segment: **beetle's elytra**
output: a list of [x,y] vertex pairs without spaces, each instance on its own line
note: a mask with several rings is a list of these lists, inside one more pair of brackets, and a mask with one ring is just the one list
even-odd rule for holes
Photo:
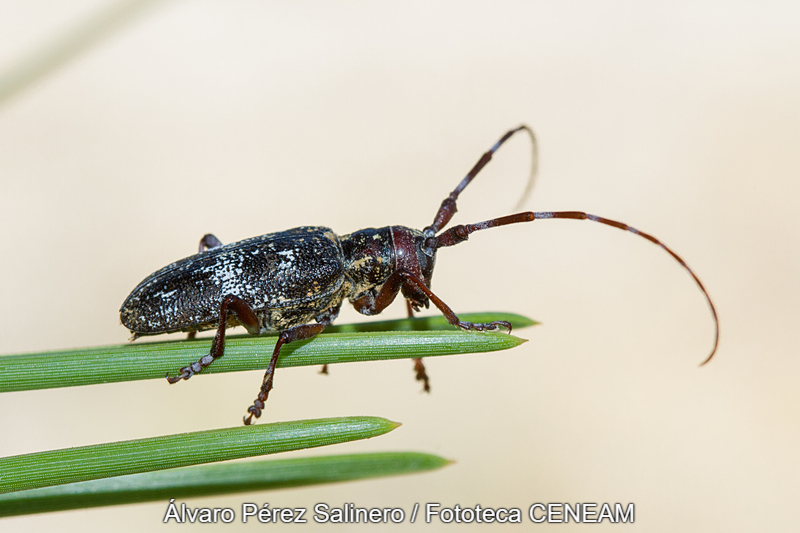
[[[363,315],[379,314],[402,292],[410,312],[434,304],[452,325],[466,330],[493,331],[500,328],[511,329],[510,324],[502,321],[478,324],[463,321],[430,290],[437,249],[464,242],[475,231],[516,223],[558,218],[589,220],[631,232],[661,247],[686,269],[704,294],[714,319],[715,333],[713,348],[703,365],[713,357],[719,341],[719,325],[714,305],[698,277],[679,256],[653,236],[619,222],[578,211],[546,212],[523,212],[474,224],[458,225],[441,232],[456,212],[456,200],[461,192],[490,160],[497,149],[517,132],[526,131],[534,142],[534,167],[535,163],[535,139],[529,127],[523,125],[509,131],[477,162],[466,176],[442,203],[431,225],[422,231],[402,226],[364,229],[341,237],[326,227],[302,227],[224,245],[210,233],[201,239],[198,254],[182,259],[150,275],[133,290],[120,309],[121,322],[135,337],[183,331],[193,336],[196,331],[217,328],[210,354],[180,369],[176,377],[166,377],[171,384],[189,378],[223,355],[226,328],[242,324],[251,335],[278,330],[279,335],[258,395],[244,420],[245,425],[259,417],[272,387],[276,362],[282,346],[293,341],[314,337],[336,318],[345,298]],[[420,360],[416,360],[417,379],[423,380],[427,391],[427,377]]]

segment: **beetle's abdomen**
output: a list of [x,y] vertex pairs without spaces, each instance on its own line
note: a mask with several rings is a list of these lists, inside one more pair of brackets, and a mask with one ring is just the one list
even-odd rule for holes
[[144,335],[204,328],[219,321],[219,306],[223,297],[233,294],[245,300],[255,312],[266,320],[265,328],[277,329],[269,322],[272,310],[285,309],[284,317],[291,308],[307,308],[309,303],[326,299],[339,292],[345,280],[342,253],[336,235],[327,227],[301,227],[286,231],[265,235],[214,248],[178,261],[150,275],[135,288],[122,305],[120,315],[123,325],[133,332]]

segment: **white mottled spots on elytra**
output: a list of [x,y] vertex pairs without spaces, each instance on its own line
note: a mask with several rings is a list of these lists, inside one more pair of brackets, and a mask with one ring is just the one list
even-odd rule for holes
[[174,294],[178,292],[177,289],[175,289],[166,292],[162,291],[157,292],[153,295],[155,296],[165,300],[171,298]]
[[286,250],[279,251],[276,253],[284,258],[276,267],[280,270],[279,274],[284,274],[284,275],[294,267],[295,257],[294,250],[290,249]]
[[[228,294],[244,298],[257,315],[262,330],[269,331],[312,321],[322,308],[338,307],[350,288],[349,280],[341,274],[341,250],[336,236],[327,228],[296,228],[285,232],[261,236],[211,249],[200,256],[183,259],[156,272],[144,280],[127,299],[121,310],[122,322],[133,331],[146,335],[174,331],[201,331],[215,327],[221,299]],[[318,265],[318,270],[310,273],[301,269],[309,265]],[[313,263],[312,251],[318,256],[318,263]],[[299,293],[300,288],[308,289]]]
[[204,269],[204,273],[209,273],[209,278],[214,284],[220,288],[222,295],[235,295],[240,296],[245,293],[242,283],[242,275],[244,272],[242,268],[242,256],[229,255],[218,260]]

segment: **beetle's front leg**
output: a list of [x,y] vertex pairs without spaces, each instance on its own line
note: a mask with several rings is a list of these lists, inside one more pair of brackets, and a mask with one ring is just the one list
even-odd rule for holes
[[249,415],[243,419],[245,425],[250,425],[254,417],[259,418],[270,391],[273,387],[274,372],[277,360],[282,346],[292,341],[308,339],[313,337],[320,333],[330,323],[319,323],[317,324],[307,324],[292,327],[280,333],[262,383],[261,389],[253,405],[248,408]]
[[512,326],[508,321],[496,321],[488,323],[473,323],[460,320],[456,314],[439,298],[425,285],[424,281],[417,276],[409,272],[400,270],[396,273],[403,279],[403,283],[407,284],[419,291],[425,294],[442,313],[450,324],[458,327],[466,331],[496,331],[501,327],[506,328],[510,334]]
[[460,320],[450,307],[448,306],[429,289],[420,277],[406,270],[401,269],[394,272],[386,281],[377,295],[373,298],[368,295],[358,299],[352,303],[360,313],[369,315],[379,313],[385,309],[394,299],[403,285],[405,285],[421,296],[427,297],[442,313],[449,323],[467,331],[473,330],[478,331],[497,331],[501,326],[511,332],[511,324],[506,321],[496,321],[488,323],[473,323]]
[[259,330],[258,320],[252,308],[242,299],[234,295],[228,295],[221,301],[219,325],[209,353],[197,361],[180,369],[177,376],[170,378],[168,372],[166,378],[171,385],[183,379],[188,379],[209,365],[217,358],[222,356],[224,352],[225,333],[229,313],[233,313],[237,319],[247,330],[251,334],[258,334]]

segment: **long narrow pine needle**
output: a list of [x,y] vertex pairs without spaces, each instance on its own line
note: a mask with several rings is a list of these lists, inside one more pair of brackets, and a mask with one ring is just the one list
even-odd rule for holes
[[[164,378],[167,373],[174,375],[178,369],[209,354],[211,338],[193,340],[141,342],[120,345],[29,354],[0,356],[0,392],[20,391],[157,378]],[[371,324],[339,326],[340,333],[325,333],[306,341],[293,342],[283,346],[277,367],[285,367],[435,356],[496,351],[517,346],[526,341],[505,333],[465,332],[455,329],[437,316],[436,319],[419,319],[382,322],[381,326],[394,331],[368,332],[350,331],[361,327],[371,330]],[[199,375],[265,368],[275,344],[275,336],[259,336],[239,335],[226,338],[225,354]],[[478,315],[462,315],[465,320],[485,319],[506,320],[519,327],[531,326],[534,321],[517,315],[494,313]],[[407,329],[421,329],[417,331],[401,331]]]
[[386,433],[398,427],[399,423],[376,417],[346,417],[340,418],[297,421],[211,430],[48,451],[0,458],[0,494],[9,492],[171,468],[314,447],[373,437]]
[[252,461],[227,464],[197,466],[116,477],[11,493],[0,495],[0,517],[121,504],[217,495],[240,492],[270,490],[422,472],[440,468],[449,464],[448,460],[435,455],[412,452],[386,452],[260,461]]

